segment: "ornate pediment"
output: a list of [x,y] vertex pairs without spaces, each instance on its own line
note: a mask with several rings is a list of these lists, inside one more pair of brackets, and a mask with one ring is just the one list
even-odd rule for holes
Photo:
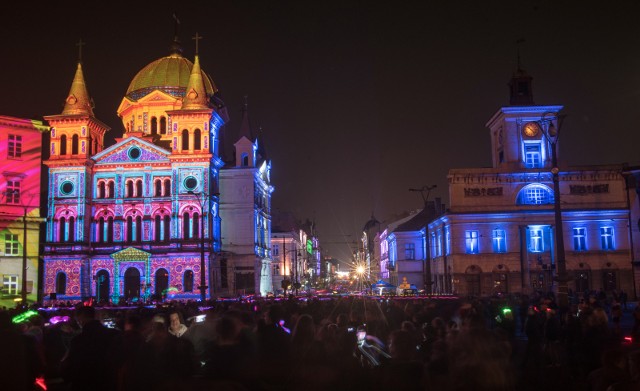
[[129,247],[114,253],[110,255],[114,260],[123,261],[146,261],[150,258],[151,254],[142,250],[133,247]]
[[147,163],[170,162],[169,158],[170,152],[160,147],[149,142],[136,137],[128,137],[93,157],[97,165],[104,164],[134,164]]

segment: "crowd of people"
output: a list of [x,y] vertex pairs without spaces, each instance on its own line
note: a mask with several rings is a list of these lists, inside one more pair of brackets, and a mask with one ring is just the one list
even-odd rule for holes
[[[5,371],[0,388],[10,390],[95,390],[99,391],[216,389],[231,390],[465,390],[640,390],[640,350],[632,343],[626,343],[615,318],[620,317],[615,304],[594,295],[582,299],[565,310],[558,308],[552,295],[536,295],[531,297],[447,299],[418,298],[410,299],[348,297],[275,300],[271,299],[215,302],[205,308],[194,302],[169,302],[154,307],[142,306],[127,308],[98,307],[81,304],[77,306],[39,312],[21,322],[13,323],[17,310],[0,310],[0,345],[7,354],[1,355],[0,367]],[[634,337],[640,341],[640,311],[639,307],[629,311],[635,319]]]

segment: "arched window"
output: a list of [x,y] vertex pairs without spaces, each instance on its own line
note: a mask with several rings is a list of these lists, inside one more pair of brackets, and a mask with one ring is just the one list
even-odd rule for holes
[[113,217],[108,217],[107,226],[107,242],[112,243],[113,241]]
[[67,153],[67,137],[66,135],[62,135],[60,139],[60,155],[66,155]]
[[136,243],[137,242],[141,242],[142,240],[142,218],[143,217],[139,216],[137,217],[136,218],[135,238]]
[[69,219],[68,242],[75,242],[75,219],[72,215]]
[[544,185],[540,184],[531,184],[522,188],[518,194],[517,199],[517,205],[536,205],[551,204],[554,202],[554,198],[552,190],[548,187]]
[[161,235],[161,217],[158,215],[155,216],[154,225],[154,240],[156,241],[160,241],[162,240]]
[[151,134],[153,135],[157,134],[158,130],[158,122],[156,117],[153,117],[152,116],[150,126],[151,124]]
[[102,217],[98,220],[96,228],[97,236],[97,242],[100,243],[104,242],[104,224],[105,222],[103,217]]
[[133,241],[133,219],[130,215],[128,218],[127,216],[126,227],[127,235],[127,239],[126,241],[130,243],[131,242]]
[[95,196],[98,198],[106,198],[105,191],[105,183],[102,181],[98,183],[97,195]]
[[249,166],[249,157],[247,153],[243,153],[241,156],[242,160],[241,164],[244,168],[245,167]]
[[192,237],[195,238],[199,238],[200,236],[199,221],[199,217],[198,213],[194,213],[192,217]]
[[134,191],[133,181],[132,180],[128,180],[126,184],[126,193],[125,197],[128,198],[129,198],[133,197]]
[[143,191],[142,184],[142,180],[137,180],[136,183],[136,188],[135,197],[139,197],[137,198],[143,197]]
[[201,130],[197,128],[196,128],[194,132],[194,150],[201,150],[201,146],[202,142],[201,137]]
[[159,197],[162,196],[162,181],[159,179],[158,179],[154,181],[154,195],[155,197]]
[[194,275],[192,270],[185,270],[183,278],[183,282],[184,292],[192,292],[193,290]]
[[187,151],[185,150],[189,150],[189,134],[187,129],[183,129],[182,134],[182,150]]
[[163,232],[163,241],[168,242],[171,236],[170,235],[170,217],[168,216],[164,216],[163,223],[164,227]]
[[108,192],[107,198],[114,198],[115,196],[115,188],[114,181],[109,181],[107,186]]
[[160,118],[160,134],[166,134],[167,130],[167,121],[165,117],[164,116]]
[[190,218],[188,213],[184,213],[183,216],[183,239],[190,239],[191,235],[189,231],[190,229]]
[[76,155],[78,154],[79,144],[79,138],[77,134],[74,134],[72,137],[72,155]]
[[66,274],[62,272],[58,272],[56,276],[56,294],[65,295],[66,293]]
[[66,230],[66,219],[63,217],[62,216],[59,220],[59,242],[65,242],[66,240],[65,236]]
[[164,196],[171,196],[171,183],[170,179],[165,179],[164,182]]

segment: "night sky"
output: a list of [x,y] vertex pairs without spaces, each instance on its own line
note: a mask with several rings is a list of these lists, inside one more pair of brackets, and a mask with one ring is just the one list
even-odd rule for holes
[[193,60],[195,32],[205,37],[200,43],[200,63],[216,84],[232,118],[226,129],[232,135],[237,132],[244,95],[248,96],[251,121],[255,127],[262,126],[268,155],[272,161],[273,207],[315,221],[324,254],[347,261],[362,228],[373,212],[379,221],[422,206],[421,195],[407,190],[437,184],[431,195],[448,203],[446,176],[449,168],[491,166],[490,138],[485,123],[502,106],[508,105],[508,82],[516,66],[516,40],[525,39],[520,46],[522,65],[532,77],[535,104],[563,104],[567,115],[560,137],[561,159],[572,165],[619,163],[639,164],[640,68],[640,6],[631,0],[598,4],[592,2],[524,1],[385,2],[377,7],[370,1],[215,1],[134,2],[103,1],[19,2],[5,5],[0,29],[3,43],[0,104],[0,115],[37,119],[61,112],[74,74],[78,56],[77,41],[83,39],[83,69],[89,91],[95,102],[96,117],[112,127],[109,139],[121,135],[123,127],[115,112],[133,76],[147,64],[167,54],[174,30],[172,14],[177,13],[185,56]]

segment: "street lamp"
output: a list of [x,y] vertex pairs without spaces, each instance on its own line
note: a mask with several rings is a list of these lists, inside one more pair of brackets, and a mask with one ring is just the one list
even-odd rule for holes
[[[551,148],[552,167],[551,171],[553,179],[554,191],[554,216],[556,228],[555,233],[556,252],[557,256],[556,265],[556,275],[555,279],[558,283],[557,295],[559,308],[564,309],[568,308],[568,288],[567,284],[568,280],[566,269],[565,250],[564,246],[563,225],[561,212],[559,180],[559,171],[557,159],[557,145],[559,136],[559,132],[565,116],[559,116],[554,112],[545,112],[539,121],[540,127],[544,136]],[[555,120],[557,127],[554,123]]]
[[[201,212],[200,235],[200,250],[201,254],[200,261],[200,273],[201,277],[200,282],[200,286],[197,288],[200,290],[201,302],[205,303],[206,299],[206,293],[208,286],[206,285],[205,262],[205,252],[204,248],[205,244],[205,236],[204,225],[206,220],[205,216],[208,211],[208,204],[206,194],[202,193],[197,193],[192,191],[188,191],[188,194],[195,196],[199,203],[201,207]],[[204,210],[206,205],[206,211]]]

